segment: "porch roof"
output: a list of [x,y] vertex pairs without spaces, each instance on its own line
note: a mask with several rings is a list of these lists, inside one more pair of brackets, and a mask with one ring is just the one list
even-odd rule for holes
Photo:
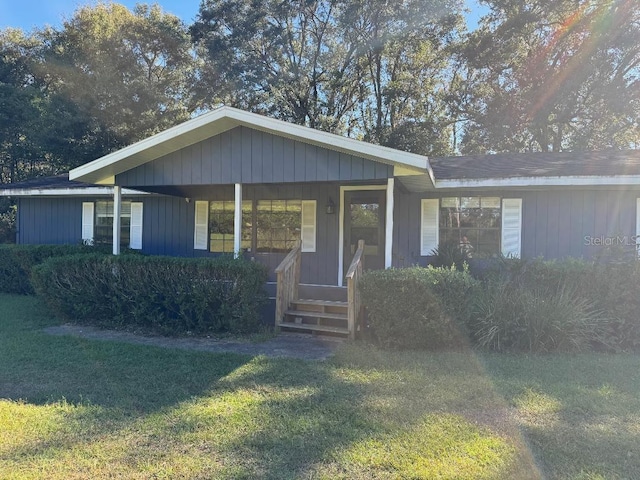
[[117,151],[74,169],[70,171],[69,179],[95,184],[114,185],[115,176],[129,170],[239,126],[243,126],[283,137],[393,166],[403,174],[423,175],[428,179],[434,179],[427,157],[369,143],[270,118],[230,107],[224,106],[202,115]]
[[[22,197],[37,196],[113,196],[113,187],[109,186],[100,186],[78,181],[69,180],[69,174],[65,173],[57,175],[44,177],[39,177],[24,181],[5,185],[0,190],[0,196]],[[130,189],[123,189],[123,194],[128,196],[147,195],[149,193]]]

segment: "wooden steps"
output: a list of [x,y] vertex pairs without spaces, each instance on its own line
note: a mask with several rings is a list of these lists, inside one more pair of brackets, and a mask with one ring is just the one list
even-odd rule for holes
[[315,299],[299,299],[291,302],[290,308],[284,312],[284,321],[280,323],[279,327],[291,330],[298,330],[309,331],[312,333],[320,333],[344,336],[349,336],[348,321],[348,303],[343,301]]

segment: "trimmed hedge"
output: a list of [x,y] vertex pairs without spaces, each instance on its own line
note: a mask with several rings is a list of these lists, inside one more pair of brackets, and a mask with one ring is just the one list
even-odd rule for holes
[[263,288],[267,278],[266,269],[258,263],[227,257],[208,259],[188,259],[168,257],[110,256],[95,254],[82,254],[51,259],[33,268],[32,278],[36,290],[57,315],[69,321],[112,328],[139,327],[163,334],[224,332],[243,333],[257,330],[260,325],[260,307],[266,299]]
[[96,247],[81,245],[0,245],[0,292],[6,293],[25,294],[33,294],[34,290],[30,279],[32,267],[41,263],[50,258],[81,253],[96,252]]
[[465,340],[464,328],[463,324],[469,314],[470,303],[466,301],[473,298],[478,282],[465,270],[459,271],[454,268],[415,267],[403,269],[392,269],[366,272],[360,285],[363,304],[367,307],[370,327],[378,341],[385,348],[443,348],[460,346]]

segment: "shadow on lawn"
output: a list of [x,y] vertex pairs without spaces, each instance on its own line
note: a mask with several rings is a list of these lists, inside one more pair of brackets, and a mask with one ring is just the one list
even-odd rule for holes
[[[8,412],[22,416],[4,434],[9,441],[0,446],[0,474],[3,462],[53,478],[115,476],[138,478],[144,476],[226,478],[295,478],[317,475],[321,477],[372,478],[364,469],[384,478],[386,470],[376,470],[378,458],[351,461],[342,454],[360,446],[392,440],[395,454],[411,444],[413,438],[441,425],[424,420],[456,408],[450,393],[435,395],[459,365],[451,365],[442,379],[423,377],[430,365],[419,361],[412,365],[410,356],[401,355],[390,365],[390,356],[382,351],[370,372],[370,351],[364,349],[362,358],[325,363],[182,351],[44,335],[37,329],[0,323],[0,398],[9,398]],[[460,379],[480,398],[485,387],[478,384],[475,370]],[[481,437],[497,437],[462,420],[451,428],[464,428]],[[444,453],[458,456],[457,445]],[[447,357],[427,356],[436,363]],[[98,460],[109,464],[96,471]],[[475,467],[484,473],[481,457]],[[6,405],[0,402],[0,418]]]
[[634,478],[640,470],[640,457],[637,453],[637,446],[640,442],[640,375],[637,371],[637,356],[591,354],[568,356],[526,356],[512,357],[510,363],[491,355],[486,356],[488,370],[500,392],[518,409],[522,431],[526,434],[538,458],[544,459],[544,467],[551,478]]

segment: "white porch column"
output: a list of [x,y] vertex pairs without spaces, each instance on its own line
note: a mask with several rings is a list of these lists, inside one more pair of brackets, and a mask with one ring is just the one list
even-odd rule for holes
[[113,249],[113,255],[120,255],[120,242],[121,220],[122,203],[121,194],[121,186],[114,186],[114,192],[113,190],[114,198],[113,227],[113,243],[112,241]]
[[394,196],[394,177],[388,179],[386,191],[386,210],[385,233],[385,268],[390,268],[392,265],[393,230]]
[[234,253],[235,257],[239,257],[241,255],[241,251],[242,207],[242,184],[236,182],[235,187],[235,197],[234,220]]

